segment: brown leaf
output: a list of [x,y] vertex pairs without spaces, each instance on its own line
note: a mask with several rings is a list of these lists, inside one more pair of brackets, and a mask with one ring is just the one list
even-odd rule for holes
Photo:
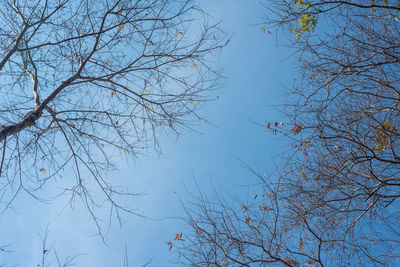
[[243,203],[241,207],[243,209],[243,213],[245,213],[248,209]]

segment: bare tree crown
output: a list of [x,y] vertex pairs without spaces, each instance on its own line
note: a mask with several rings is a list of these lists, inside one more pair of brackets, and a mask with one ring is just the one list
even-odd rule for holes
[[[0,126],[1,158],[0,169],[2,201],[9,205],[19,192],[24,191],[36,197],[36,193],[48,180],[69,178],[65,191],[72,193],[72,199],[79,195],[92,213],[93,209],[99,205],[92,197],[89,185],[95,185],[114,208],[121,208],[113,200],[114,195],[120,193],[115,190],[106,172],[113,166],[113,158],[118,152],[121,156],[134,155],[152,142],[158,148],[157,135],[161,132],[177,132],[199,119],[196,110],[207,98],[206,92],[216,85],[218,75],[213,66],[212,55],[221,48],[219,32],[216,26],[209,26],[203,12],[190,0],[177,1],[159,0],[142,1],[120,0],[88,0],[32,1],[2,0],[0,6],[0,73],[1,77],[0,100]],[[70,183],[74,175],[76,180]]]

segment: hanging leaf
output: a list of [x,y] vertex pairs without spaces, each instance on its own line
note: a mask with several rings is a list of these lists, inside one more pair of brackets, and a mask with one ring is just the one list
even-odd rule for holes
[[173,246],[172,242],[170,241],[168,241],[167,244],[169,247],[169,251],[171,251]]
[[178,37],[183,34],[182,32],[178,32],[176,35],[176,38],[180,38]]
[[243,209],[243,213],[245,213],[248,209],[245,204],[242,204],[241,209]]
[[177,233],[174,238],[175,241],[184,241],[186,240],[182,239],[182,234],[183,236],[182,232],[178,233]]

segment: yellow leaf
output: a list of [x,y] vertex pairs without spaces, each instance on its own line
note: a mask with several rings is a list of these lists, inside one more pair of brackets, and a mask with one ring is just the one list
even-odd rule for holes
[[176,34],[176,38],[177,38],[184,33],[180,32],[179,32]]
[[85,95],[89,95],[89,91],[87,91],[86,90]]
[[147,105],[149,104],[145,104],[146,110],[147,112],[151,111],[151,108]]
[[189,103],[193,106],[194,104],[194,100],[192,99],[191,98]]
[[40,171],[40,172],[45,173],[47,170],[45,168],[41,168]]
[[127,155],[127,151],[125,151],[124,154],[125,157]]
[[264,28],[259,29],[264,33],[266,33],[266,29]]

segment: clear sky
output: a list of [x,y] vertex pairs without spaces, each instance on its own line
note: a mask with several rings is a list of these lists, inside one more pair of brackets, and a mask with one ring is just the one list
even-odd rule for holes
[[50,245],[54,240],[54,245],[61,259],[78,254],[83,254],[76,259],[77,266],[124,266],[124,255],[126,247],[130,266],[141,266],[152,259],[152,266],[178,266],[171,264],[178,259],[169,251],[166,242],[173,238],[175,234],[184,230],[183,222],[172,217],[183,217],[184,213],[177,196],[187,202],[190,198],[188,191],[196,192],[194,181],[197,181],[202,191],[211,194],[214,189],[237,193],[240,197],[247,198],[249,189],[246,185],[254,184],[255,178],[241,164],[238,158],[256,169],[268,172],[273,171],[274,166],[271,157],[287,150],[277,137],[251,122],[280,121],[282,118],[272,105],[281,104],[284,87],[290,85],[295,74],[288,48],[277,45],[276,35],[262,32],[256,24],[261,22],[266,10],[262,8],[258,1],[232,0],[200,0],[202,7],[209,12],[214,22],[222,21],[220,26],[231,38],[231,42],[216,60],[217,67],[221,68],[225,77],[220,88],[213,93],[220,100],[206,104],[200,114],[216,126],[201,123],[195,128],[197,132],[185,132],[180,136],[164,136],[160,138],[162,153],[158,154],[149,149],[146,155],[140,156],[135,160],[122,161],[118,163],[120,171],[109,174],[115,176],[116,184],[122,184],[137,192],[146,192],[144,196],[124,201],[127,205],[156,220],[147,220],[130,215],[123,215],[124,223],[121,228],[114,220],[109,231],[105,232],[106,246],[96,234],[96,227],[78,203],[73,211],[68,205],[64,210],[66,199],[61,198],[49,204],[41,204],[22,194],[16,201],[13,210],[9,210],[0,216],[1,242],[11,244],[9,249],[15,252],[0,255],[0,264],[6,262],[20,266],[36,266],[41,256],[41,242],[39,234],[43,234],[48,224],[50,233],[49,237]]

